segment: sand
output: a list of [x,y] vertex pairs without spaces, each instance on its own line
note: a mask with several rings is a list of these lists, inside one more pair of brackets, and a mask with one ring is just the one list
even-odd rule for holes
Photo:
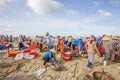
[[[3,74],[5,75],[2,75],[4,71],[2,73],[3,68],[0,68],[0,80],[76,80],[76,78],[80,75],[85,73],[86,71],[87,73],[88,74],[92,76],[92,73],[95,71],[101,71],[102,67],[103,68],[105,72],[109,72],[107,73],[114,78],[116,80],[120,80],[120,69],[116,68],[119,66],[120,68],[120,63],[112,63],[109,61],[107,66],[103,66],[105,65],[99,63],[99,60],[96,54],[95,57],[93,64],[94,65],[92,69],[87,68],[87,58],[77,57],[73,57],[72,61],[66,61],[62,60],[63,67],[61,71],[54,71],[51,66],[49,62],[47,65],[47,71],[43,74],[41,76],[37,76],[38,70],[41,69],[41,66],[43,62],[41,59],[41,56],[45,53],[40,53],[40,56],[30,60],[23,59],[19,61],[15,61],[13,58],[9,57],[8,58],[5,56],[0,56],[0,63],[12,63],[10,64],[15,63],[20,63],[20,65],[18,69],[8,74],[6,73]],[[73,73],[74,71],[76,62],[78,62],[76,70],[76,73],[75,78]],[[57,54],[57,58],[61,59],[60,58],[60,54]]]

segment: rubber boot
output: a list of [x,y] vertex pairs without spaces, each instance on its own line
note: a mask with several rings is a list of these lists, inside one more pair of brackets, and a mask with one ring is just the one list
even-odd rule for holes
[[102,58],[100,56],[100,62],[102,65]]
[[87,66],[90,67],[90,61],[88,59],[88,62]]
[[92,62],[90,62],[90,66],[88,67],[92,68],[93,66],[92,67]]

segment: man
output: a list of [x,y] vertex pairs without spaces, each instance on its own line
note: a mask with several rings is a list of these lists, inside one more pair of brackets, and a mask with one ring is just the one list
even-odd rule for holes
[[91,36],[90,35],[89,40],[86,45],[86,47],[88,54],[88,62],[87,66],[90,68],[92,68],[92,63],[94,59],[95,49],[99,55],[99,52],[96,45],[96,42],[95,42],[93,37]]
[[44,59],[43,67],[46,68],[46,63],[50,61],[51,62],[55,60],[55,56],[56,50],[54,48],[52,49],[43,55],[43,61]]
[[46,34],[46,38],[48,47],[48,51],[49,50],[53,48],[53,43],[52,36],[50,36],[48,32]]
[[40,36],[39,41],[39,48],[42,53],[43,41],[43,36]]
[[22,49],[24,46],[23,41],[24,43],[22,36],[22,35],[21,33],[19,37],[18,37],[19,49],[19,50],[23,50]]

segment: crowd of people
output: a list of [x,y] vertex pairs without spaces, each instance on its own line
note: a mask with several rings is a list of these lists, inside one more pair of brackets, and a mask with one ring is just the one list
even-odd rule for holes
[[[92,35],[83,40],[84,39],[80,36],[76,37],[68,36],[69,37],[53,36],[51,35],[47,32],[44,37],[44,35],[36,35],[35,39],[31,39],[30,37],[26,37],[26,36],[21,34],[17,37],[15,37],[11,35],[10,36],[6,35],[0,35],[0,50],[5,49],[13,48],[13,44],[11,43],[17,42],[18,44],[19,50],[23,50],[25,47],[29,47],[31,45],[38,45],[41,53],[42,51],[43,53],[43,45],[46,44],[47,46],[47,48],[48,52],[44,55],[43,59],[45,60],[44,65],[45,65],[47,61],[52,60],[50,57],[52,57],[52,52],[61,53],[61,54],[66,51],[64,50],[69,48],[72,51],[76,50],[77,47],[79,55],[83,54],[82,53],[82,51],[86,51],[88,54],[88,62],[87,66],[90,68],[92,68],[92,63],[94,59],[94,54],[97,53],[98,53],[98,54],[100,58],[100,60],[101,64],[103,60],[103,56],[105,61],[106,60],[111,59],[112,63],[115,59],[115,57],[120,55],[120,40],[119,36],[111,36],[105,35],[98,37],[94,37],[96,36]],[[51,53],[49,52],[52,51]],[[45,57],[48,56],[47,58]],[[54,47],[54,51],[53,49]]]

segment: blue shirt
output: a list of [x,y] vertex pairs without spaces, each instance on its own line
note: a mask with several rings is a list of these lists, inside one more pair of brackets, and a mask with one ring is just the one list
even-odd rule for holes
[[0,48],[3,49],[5,47],[1,44],[0,43]]
[[53,57],[53,53],[49,51],[43,55],[43,58],[49,58],[51,61]]
[[102,37],[99,37],[97,40],[97,41],[100,45],[101,40],[102,42]]
[[77,44],[77,40],[75,39],[73,39],[72,42],[73,46],[75,44]]
[[78,46],[83,46],[83,42],[82,39],[78,39],[77,42]]
[[65,40],[64,43],[66,46],[68,44],[68,40]]

